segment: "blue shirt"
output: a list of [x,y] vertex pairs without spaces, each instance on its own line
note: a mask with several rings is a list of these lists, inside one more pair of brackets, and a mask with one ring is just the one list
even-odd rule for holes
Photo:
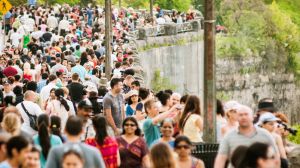
[[90,8],[88,11],[87,9],[87,13],[88,19],[92,19],[93,12]]
[[158,125],[153,125],[152,120],[151,118],[147,118],[144,122],[143,126],[143,130],[146,142],[149,148],[151,146],[154,141],[159,139],[161,137],[160,132]]
[[5,15],[5,19],[10,19],[12,15],[12,13],[8,11]]
[[[175,145],[175,140],[172,140],[168,142],[169,145],[173,150]],[[158,140],[155,140],[152,144],[152,146],[155,144],[160,142],[159,138]]]
[[36,0],[28,0],[28,5],[35,5],[36,4]]
[[78,65],[74,66],[71,70],[72,74],[75,73],[77,73],[79,76],[82,82],[83,80],[84,82],[84,79],[87,73],[84,67],[80,65]]
[[[63,144],[62,143],[61,139],[58,136],[54,135],[50,135],[50,141],[51,147],[59,145]],[[41,151],[40,158],[41,164],[41,168],[44,168],[46,164],[46,160],[43,154],[42,153]],[[34,144],[41,146],[40,145],[40,140],[38,135],[35,135],[33,138],[33,140]]]
[[11,167],[7,161],[4,161],[0,163],[0,168],[11,168]]
[[43,87],[47,85],[47,80],[40,80],[42,81],[38,82],[37,87],[37,93],[40,93]]
[[128,117],[134,115],[135,111],[135,110],[132,109],[130,105],[129,104],[126,108],[126,117]]

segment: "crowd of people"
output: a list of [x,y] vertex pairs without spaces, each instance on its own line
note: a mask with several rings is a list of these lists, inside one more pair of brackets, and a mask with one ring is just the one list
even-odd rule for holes
[[[5,30],[9,38],[0,58],[0,100],[1,105],[0,122],[0,168],[20,167],[29,168],[68,168],[72,167],[81,168],[105,167],[110,168],[140,168],[144,167],[159,168],[177,168],[182,167],[205,168],[203,161],[192,156],[193,143],[203,142],[202,136],[204,127],[199,97],[195,95],[182,95],[171,90],[165,90],[155,93],[148,88],[142,87],[140,81],[135,78],[135,72],[133,52],[129,44],[129,32],[152,21],[145,18],[142,13],[138,13],[131,9],[119,9],[113,8],[112,20],[113,24],[113,51],[111,64],[113,68],[111,80],[105,79],[104,12],[103,8],[83,8],[64,6],[50,8],[38,7],[17,7],[10,10],[5,16]],[[251,167],[276,168],[287,163],[287,147],[286,137],[291,130],[287,127],[287,121],[283,114],[269,108],[273,106],[271,99],[263,99],[259,105],[259,118],[256,125],[253,124],[254,114],[250,108],[235,101],[224,102],[218,101],[217,122],[217,135],[220,146],[215,167],[220,168],[225,167],[226,162],[231,160],[230,165],[239,168]],[[170,14],[164,13],[162,9],[157,9],[156,23],[173,22],[180,23],[195,18],[193,13],[185,15],[174,12]]]

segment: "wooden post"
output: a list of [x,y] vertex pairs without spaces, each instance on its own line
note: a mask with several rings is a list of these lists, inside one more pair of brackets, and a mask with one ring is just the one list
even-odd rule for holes
[[111,0],[105,0],[105,75],[108,80],[112,79],[111,78],[111,73],[112,69],[111,64],[111,55],[112,51],[111,44],[112,40],[111,25],[111,16],[112,18],[111,11]]
[[215,85],[216,81],[215,74],[215,25],[214,4],[214,0],[205,0],[205,9],[204,32],[204,141],[210,143],[216,143],[216,89]]
[[153,0],[150,0],[150,15],[152,19],[153,16]]
[[3,47],[2,45],[3,48],[1,49],[4,49],[6,44],[5,45],[6,41],[5,39],[6,37],[6,27],[5,23],[6,25],[5,18],[5,14],[3,14],[3,29],[4,31],[2,39],[3,37]]

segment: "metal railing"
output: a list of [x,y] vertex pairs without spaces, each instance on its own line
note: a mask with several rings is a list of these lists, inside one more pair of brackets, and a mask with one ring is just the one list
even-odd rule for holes
[[168,23],[154,26],[150,27],[138,28],[140,29],[136,30],[130,32],[130,36],[131,36],[138,39],[140,35],[141,32],[139,31],[144,31],[144,36],[148,37],[152,37],[169,35],[167,31],[167,28],[171,26],[175,29],[176,27],[176,34],[181,33],[195,31],[195,29],[194,25],[196,21],[198,25],[201,29],[201,18],[197,18],[197,19],[190,21],[182,23]]

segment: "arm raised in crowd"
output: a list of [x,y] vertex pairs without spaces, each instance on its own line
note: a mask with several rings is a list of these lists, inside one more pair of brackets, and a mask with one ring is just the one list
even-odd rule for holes
[[158,115],[152,119],[152,123],[155,125],[157,124],[166,118],[174,118],[172,117],[176,116],[177,113],[180,112],[180,105],[174,105],[171,109],[166,112],[162,113]]

